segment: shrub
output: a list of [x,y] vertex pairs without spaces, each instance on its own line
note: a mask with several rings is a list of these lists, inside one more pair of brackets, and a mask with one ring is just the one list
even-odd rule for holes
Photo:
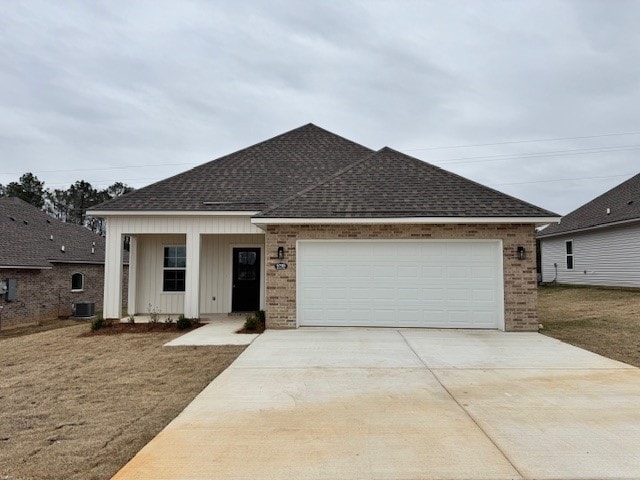
[[192,319],[187,318],[182,314],[181,314],[178,319],[176,323],[178,329],[181,330],[187,329],[191,327],[193,323]]
[[103,317],[101,316],[97,316],[91,323],[91,329],[92,331],[96,331],[104,327],[105,325],[105,321]]
[[131,315],[128,315],[128,323],[133,324],[135,324],[135,318],[133,314],[129,314]]
[[165,319],[164,323],[167,324],[172,324],[173,322],[173,318],[172,320],[171,316],[169,316]]
[[259,310],[255,312],[255,316],[260,323],[264,324],[266,320],[266,314],[264,310]]
[[245,329],[249,331],[253,331],[257,330],[259,323],[259,319],[254,315],[248,315],[246,319],[244,325],[244,329]]

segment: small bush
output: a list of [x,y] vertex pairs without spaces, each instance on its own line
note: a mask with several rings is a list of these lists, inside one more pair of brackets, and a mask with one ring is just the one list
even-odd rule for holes
[[259,310],[255,312],[255,316],[260,323],[264,324],[266,320],[266,314],[264,310]]
[[249,331],[253,331],[257,330],[259,323],[259,319],[254,315],[248,315],[246,319],[244,325],[244,329],[245,329]]
[[167,324],[172,324],[173,322],[173,318],[172,320],[171,316],[169,316],[165,319],[164,323]]
[[131,324],[135,324],[135,318],[133,314],[130,314],[128,317],[128,323]]
[[178,319],[176,323],[178,329],[181,330],[187,329],[191,327],[193,323],[193,320],[185,317],[182,313]]
[[105,321],[103,317],[101,316],[97,316],[91,323],[91,329],[92,331],[96,331],[104,327],[105,325]]
[[158,323],[160,314],[160,309],[156,307],[153,307],[151,303],[149,303],[148,306],[148,310],[149,316],[150,318],[149,323]]

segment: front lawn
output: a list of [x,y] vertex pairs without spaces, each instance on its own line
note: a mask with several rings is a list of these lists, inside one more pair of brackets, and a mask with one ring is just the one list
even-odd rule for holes
[[596,353],[640,367],[640,289],[610,289],[597,287],[546,286],[539,288],[539,318],[544,327],[542,333]]
[[181,411],[205,386],[228,366],[245,348],[241,346],[207,347],[161,347],[181,333],[177,331],[82,337],[78,335],[89,330],[89,325],[85,324],[12,338],[0,338],[0,479],[108,479]]

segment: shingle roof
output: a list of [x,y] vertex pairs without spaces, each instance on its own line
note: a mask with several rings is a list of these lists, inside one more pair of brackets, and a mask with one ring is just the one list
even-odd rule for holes
[[287,199],[282,203],[260,213],[256,217],[287,218],[313,217],[317,218],[434,217],[542,217],[558,216],[553,213],[484,186],[425,162],[386,147],[377,152],[367,155],[320,184],[309,188]]
[[209,162],[177,175],[99,205],[93,210],[108,211],[134,210],[151,211],[260,211],[309,186],[317,183],[371,151],[367,148],[314,125],[308,124],[239,151]]
[[624,221],[640,220],[640,173],[587,203],[563,217],[560,223],[550,225],[538,234],[539,238],[555,235],[611,224]]
[[555,214],[388,148],[377,152],[311,124],[301,127],[97,206],[93,210],[117,213],[121,211],[234,211],[260,212],[259,217],[291,217],[295,218],[324,217],[439,217],[558,217]]
[[[104,250],[105,242],[104,238],[79,225],[68,223],[64,223],[48,215],[44,212],[18,198],[0,198],[0,266],[46,267],[50,267],[53,262],[73,262],[104,263]],[[90,251],[95,243],[95,254]],[[65,252],[61,251],[61,245],[65,245]]]

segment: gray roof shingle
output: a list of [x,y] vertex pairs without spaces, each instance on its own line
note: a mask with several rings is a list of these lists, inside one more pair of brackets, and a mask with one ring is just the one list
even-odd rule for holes
[[308,124],[252,146],[209,162],[182,173],[96,206],[93,210],[108,211],[136,210],[150,211],[260,211],[309,186],[317,183],[371,151],[365,147],[311,124]]
[[[0,198],[0,266],[49,267],[56,262],[65,263],[69,262],[104,263],[104,250],[105,242],[104,238],[79,225],[61,222],[17,197]],[[65,245],[65,252],[61,251],[61,245]],[[95,247],[95,254],[90,250]]]
[[[552,224],[537,234],[539,238],[567,233],[574,231],[604,226],[610,224],[626,221],[640,220],[640,173],[587,203],[563,217],[559,224]],[[610,213],[607,213],[608,208]]]
[[256,217],[287,218],[314,217],[318,218],[433,217],[555,217],[555,214],[442,169],[426,162],[386,147],[376,152],[368,155],[319,184],[302,191],[279,204],[260,213]]
[[328,218],[383,217],[498,217],[558,217],[555,214],[388,148],[377,152],[311,124],[309,124],[194,168],[188,171],[99,205],[93,210],[117,213],[121,211],[237,211],[260,212],[258,217]]

